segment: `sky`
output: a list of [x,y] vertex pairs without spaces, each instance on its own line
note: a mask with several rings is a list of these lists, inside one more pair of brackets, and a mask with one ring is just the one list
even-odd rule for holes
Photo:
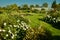
[[[20,6],[24,4],[28,4],[29,5],[34,4],[32,5],[36,4],[41,5],[46,2],[49,4],[50,7],[51,5],[53,1],[54,0],[0,0],[0,6],[4,6],[12,4],[18,4],[16,5]],[[56,0],[57,3],[60,3],[60,0]]]

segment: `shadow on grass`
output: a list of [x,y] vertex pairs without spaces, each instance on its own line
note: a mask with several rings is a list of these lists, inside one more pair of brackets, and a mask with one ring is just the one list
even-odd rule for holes
[[[59,35],[55,35],[53,36],[51,32],[48,30],[47,30],[45,34],[46,35],[39,35],[37,36],[37,40],[56,40],[60,40],[60,36]],[[39,39],[39,38],[40,38],[41,39]]]
[[55,28],[60,30],[60,23],[58,22],[59,23],[48,22],[46,22],[50,24]]
[[60,40],[60,36],[54,36],[50,39],[53,40]]
[[56,22],[58,23],[55,22],[55,23],[52,21],[47,20],[38,18],[38,20],[40,20],[52,25],[53,27],[60,30],[60,21]]

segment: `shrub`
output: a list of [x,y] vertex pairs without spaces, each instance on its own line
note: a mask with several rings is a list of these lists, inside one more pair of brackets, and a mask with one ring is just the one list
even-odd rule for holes
[[51,35],[50,31],[43,29],[45,28],[39,27],[37,28],[31,28],[27,30],[27,33],[23,40],[50,40],[51,39]]
[[39,10],[35,9],[31,11],[33,12],[31,13],[39,13]]
[[60,15],[59,17],[60,14],[56,13],[52,13],[54,14],[49,14],[44,18],[42,20],[48,23],[57,28],[60,28],[59,23],[60,25]]
[[24,36],[26,35],[26,31],[28,28],[28,24],[26,23],[24,18],[16,16],[12,16],[8,14],[1,14],[0,17],[0,40],[16,40],[20,39],[23,40]]

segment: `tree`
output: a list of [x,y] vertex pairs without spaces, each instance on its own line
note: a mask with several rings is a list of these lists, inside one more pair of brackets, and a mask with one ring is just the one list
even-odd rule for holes
[[59,6],[60,9],[60,3],[58,4]]
[[34,5],[30,5],[30,8],[34,7]]
[[54,0],[52,4],[52,8],[56,9],[56,0]]
[[24,4],[22,8],[22,9],[26,10],[24,9],[29,9],[28,5],[26,4]]
[[59,10],[60,10],[60,3],[56,5],[56,9]]
[[48,7],[48,3],[43,3],[42,7],[43,6],[44,7]]
[[21,8],[19,5],[18,7],[19,11]]
[[7,5],[7,9],[12,10],[18,10],[18,8],[17,4],[13,4],[11,5]]
[[35,6],[36,7],[40,7],[37,3]]

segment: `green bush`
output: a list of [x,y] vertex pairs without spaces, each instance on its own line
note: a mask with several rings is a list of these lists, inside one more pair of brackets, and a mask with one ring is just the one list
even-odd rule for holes
[[0,40],[16,40],[20,39],[23,40],[24,36],[26,35],[26,31],[28,28],[28,26],[24,18],[17,16],[12,16],[8,14],[4,13],[5,14],[0,14]]
[[23,40],[50,40],[52,36],[50,32],[51,31],[46,30],[40,26],[41,27],[35,28],[31,28],[27,30],[27,33]]
[[53,13],[49,12],[46,17],[42,19],[42,20],[46,22],[59,29],[60,29],[60,13],[58,12],[51,12]]

